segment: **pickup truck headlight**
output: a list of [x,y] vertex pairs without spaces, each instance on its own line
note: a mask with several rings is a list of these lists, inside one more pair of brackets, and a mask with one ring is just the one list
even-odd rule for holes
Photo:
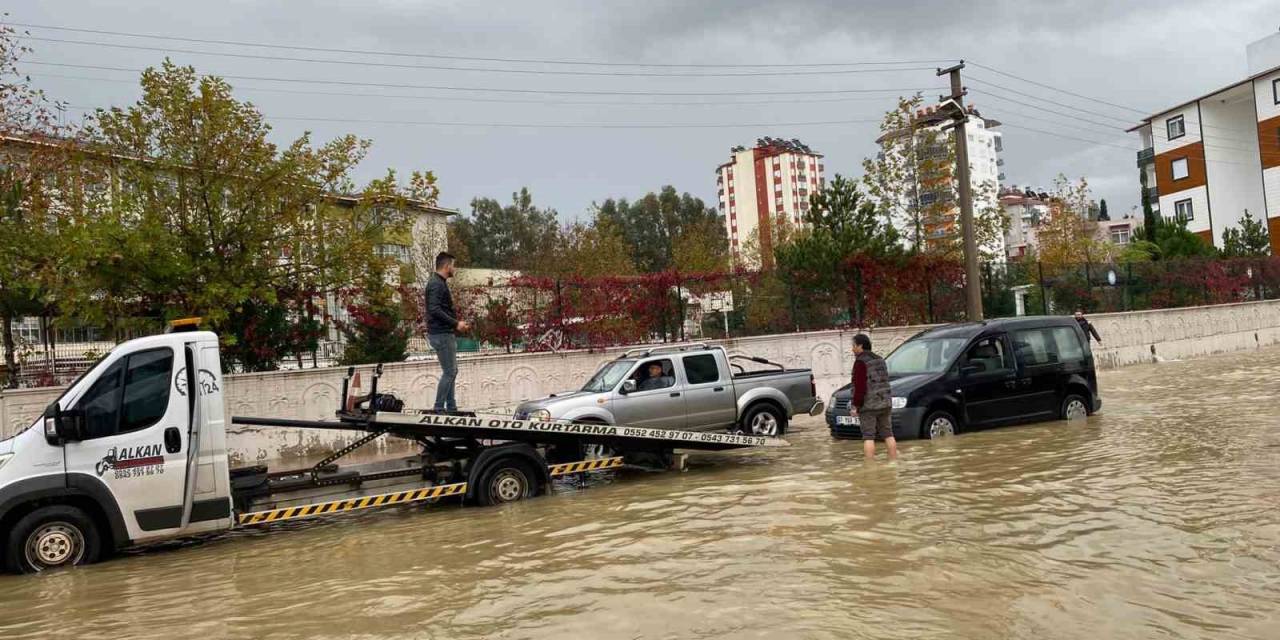
[[904,409],[907,405],[907,397],[891,397],[891,405],[892,409]]
[[0,469],[3,469],[7,462],[14,457],[15,453],[6,453],[4,454],[0,454]]
[[549,410],[545,409],[537,409],[528,413],[528,420],[533,421],[551,421],[551,414]]

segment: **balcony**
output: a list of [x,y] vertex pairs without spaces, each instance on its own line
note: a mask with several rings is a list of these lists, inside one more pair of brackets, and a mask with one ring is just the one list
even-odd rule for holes
[[1153,147],[1149,147],[1137,152],[1137,166],[1140,168],[1154,161],[1154,157],[1155,153]]
[[1158,201],[1159,195],[1157,187],[1148,187],[1146,190],[1146,195],[1148,200],[1155,206]]

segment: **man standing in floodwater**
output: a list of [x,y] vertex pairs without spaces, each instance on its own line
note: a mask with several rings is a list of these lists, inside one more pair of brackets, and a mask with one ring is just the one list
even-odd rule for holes
[[425,294],[428,343],[437,355],[442,370],[433,407],[436,412],[456,412],[455,385],[457,373],[457,353],[456,332],[469,330],[468,322],[458,319],[447,282],[455,273],[455,257],[447,252],[442,252],[435,258],[435,271],[430,277]]
[[886,442],[889,460],[897,459],[898,455],[895,438],[892,431],[891,394],[887,365],[884,359],[873,352],[870,337],[861,333],[854,336],[852,351],[855,357],[852,380],[851,415],[858,417],[866,459],[873,459],[875,455],[875,441],[878,436]]

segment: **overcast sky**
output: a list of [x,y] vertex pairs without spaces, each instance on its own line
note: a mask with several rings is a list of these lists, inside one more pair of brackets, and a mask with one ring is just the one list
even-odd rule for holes
[[[957,3],[947,0],[852,3],[827,0],[649,0],[645,2],[429,2],[417,0],[302,1],[174,0],[13,1],[0,1],[12,22],[183,37],[311,47],[489,58],[563,60],[660,65],[811,64],[926,60],[925,69],[848,73],[811,73],[888,67],[810,67],[803,69],[569,66],[242,47],[29,28],[31,36],[98,43],[93,45],[32,41],[31,61],[140,69],[169,56],[202,72],[272,80],[231,79],[239,95],[261,106],[282,142],[310,129],[319,141],[352,132],[375,142],[359,177],[369,179],[390,165],[403,173],[426,168],[439,175],[443,206],[465,210],[476,195],[508,200],[512,191],[528,185],[537,204],[555,207],[566,220],[585,215],[592,202],[612,196],[635,197],[668,183],[714,203],[716,166],[727,159],[730,147],[766,136],[801,139],[826,157],[826,174],[861,175],[860,160],[873,153],[877,126],[873,122],[904,92],[830,93],[835,91],[924,88],[934,98],[944,84],[931,70],[943,59],[960,58],[1130,109],[1073,97],[977,67],[966,69],[970,98],[986,116],[1003,121],[1006,184],[1049,186],[1056,173],[1086,177],[1116,218],[1139,204],[1135,136],[1122,131],[1144,115],[1245,77],[1245,45],[1280,28],[1280,4],[1265,1],[1217,2],[1170,0],[1157,4],[1088,0],[1049,2],[1021,0]],[[135,72],[28,65],[36,84],[76,107],[125,105],[137,98]],[[423,65],[566,72],[687,74],[783,72],[775,76],[689,77],[583,76],[425,69]],[[740,128],[573,128],[430,125],[409,123],[660,125],[765,124]],[[344,65],[178,53],[177,49],[246,55],[315,58],[373,63]],[[509,90],[492,92],[285,82],[281,79]],[[709,93],[768,92],[764,95],[580,95],[540,91],[580,92]],[[156,49],[105,48],[102,42]]]

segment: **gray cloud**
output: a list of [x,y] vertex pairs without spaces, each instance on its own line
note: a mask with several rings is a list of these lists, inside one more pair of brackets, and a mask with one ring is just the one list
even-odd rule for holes
[[[783,3],[748,0],[523,3],[423,2],[404,0],[298,2],[100,0],[35,4],[11,9],[11,20],[67,26],[339,48],[499,57],[680,63],[833,62],[964,57],[1031,79],[1141,110],[1162,108],[1244,76],[1244,44],[1280,26],[1272,2],[1219,3],[1209,12],[1201,1],[1175,0],[1158,6],[1096,0],[1077,2],[992,1],[963,3],[935,0],[864,3],[806,0]],[[710,200],[715,194],[714,167],[726,158],[729,147],[766,135],[801,138],[826,155],[828,173],[860,174],[859,160],[874,152],[875,125],[641,130],[520,129],[369,124],[358,120],[556,123],[617,122],[673,123],[796,122],[874,118],[894,103],[894,95],[796,104],[696,106],[596,105],[519,104],[377,97],[389,93],[461,97],[478,94],[292,85],[288,89],[356,93],[345,97],[262,92],[273,83],[234,81],[273,121],[282,140],[310,128],[320,139],[352,131],[376,142],[366,170],[370,177],[385,167],[434,169],[441,177],[444,204],[463,208],[474,195],[502,197],[527,184],[537,200],[572,218],[607,196],[635,196],[668,183]],[[972,67],[971,98],[988,115],[1004,121],[1007,182],[1048,186],[1054,175],[1087,176],[1113,211],[1124,213],[1137,203],[1136,139],[1122,131],[1141,114],[1073,98]],[[175,59],[215,73],[390,83],[604,91],[787,91],[876,87],[941,87],[931,71],[835,76],[724,78],[632,78],[528,76],[330,66],[174,54]],[[120,104],[136,98],[135,86],[42,76],[41,72],[126,79],[130,74],[29,68],[40,85],[76,105]],[[155,64],[163,54],[33,42],[39,60],[131,67]],[[141,43],[132,39],[40,32],[54,37]],[[1077,115],[1071,118],[997,99],[992,94]],[[286,52],[172,44],[176,47],[290,55]],[[1064,136],[1106,142],[1102,145],[1029,131],[1018,126],[1058,132]],[[290,115],[348,120],[341,123],[287,120]],[[484,95],[489,98],[555,101],[562,98]],[[1060,101],[1057,105],[1010,93],[1009,89]],[[996,82],[1007,90],[980,85],[977,80]]]

